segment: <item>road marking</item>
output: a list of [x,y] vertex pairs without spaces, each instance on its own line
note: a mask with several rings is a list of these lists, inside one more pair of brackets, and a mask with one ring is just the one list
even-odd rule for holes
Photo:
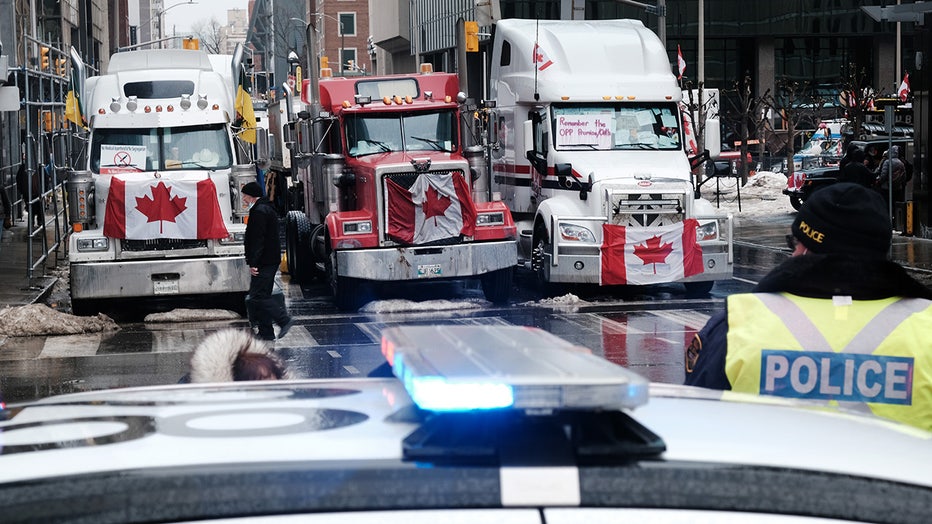
[[93,334],[85,334],[47,337],[42,350],[37,358],[41,359],[94,356],[98,351],[102,337],[102,333],[97,333]]
[[344,370],[351,375],[360,375],[360,372],[355,366],[349,365],[343,367]]

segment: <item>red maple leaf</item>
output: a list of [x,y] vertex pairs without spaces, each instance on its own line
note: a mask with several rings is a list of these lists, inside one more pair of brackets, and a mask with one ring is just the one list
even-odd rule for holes
[[451,201],[449,197],[440,195],[433,186],[429,186],[426,191],[425,200],[424,204],[422,206],[425,221],[430,218],[438,216],[443,217],[451,204]]
[[667,257],[673,250],[671,243],[661,245],[661,236],[653,236],[643,244],[635,246],[634,251],[635,255],[642,259],[644,265],[650,264],[654,264],[654,272],[656,275],[656,263],[665,263]]
[[[167,187],[163,182],[159,182],[157,186],[150,187],[153,198],[148,196],[142,197],[136,197],[137,204],[136,208],[147,217],[147,222],[150,223],[156,221],[166,221],[175,222],[175,218],[183,212],[186,208],[186,197],[171,196],[171,188]],[[160,233],[162,233],[162,224],[160,224]]]

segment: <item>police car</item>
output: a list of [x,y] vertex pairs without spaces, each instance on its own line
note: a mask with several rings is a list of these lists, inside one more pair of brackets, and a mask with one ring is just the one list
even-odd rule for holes
[[927,522],[932,503],[932,434],[908,426],[786,399],[751,396],[654,383],[539,329],[513,326],[405,326],[385,329],[381,348],[396,378],[337,379],[149,387],[66,395],[8,407],[0,414],[0,522],[172,522],[222,519],[226,522],[406,522],[596,523],[609,522],[877,522]]

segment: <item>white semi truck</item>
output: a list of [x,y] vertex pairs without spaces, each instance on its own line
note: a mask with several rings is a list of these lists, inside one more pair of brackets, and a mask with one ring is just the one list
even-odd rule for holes
[[[491,65],[490,96],[496,106],[491,115],[490,163],[492,191],[499,193],[511,211],[519,231],[519,259],[536,272],[541,283],[625,285],[683,282],[690,294],[708,293],[716,280],[731,278],[733,269],[732,218],[695,195],[689,160],[684,149],[686,137],[680,106],[682,91],[675,78],[666,51],[656,35],[636,20],[568,21],[504,19],[496,23]],[[714,157],[720,148],[718,123],[712,120],[705,127],[705,145]]]
[[[256,175],[248,156],[250,150],[236,136],[238,114],[235,104],[242,52],[227,57],[209,56],[205,51],[185,49],[156,49],[114,53],[107,73],[91,77],[77,87],[89,131],[86,164],[69,175],[69,214],[73,229],[69,244],[72,309],[77,314],[93,314],[112,302],[133,299],[168,298],[171,304],[179,298],[216,299],[242,313],[249,280],[243,245],[245,209],[238,190]],[[73,67],[78,68],[78,79],[85,76],[80,57],[72,50]]]

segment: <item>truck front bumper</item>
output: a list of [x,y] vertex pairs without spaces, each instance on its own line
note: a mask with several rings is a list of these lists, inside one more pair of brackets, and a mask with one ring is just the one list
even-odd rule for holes
[[118,261],[83,263],[72,263],[70,267],[71,291],[73,299],[91,299],[186,295],[201,295],[223,293],[245,292],[249,290],[250,277],[244,256],[206,258]]
[[440,278],[459,278],[475,276],[515,266],[517,262],[517,245],[515,241],[471,243],[453,245],[347,250],[336,251],[338,276],[380,281],[397,281]]

